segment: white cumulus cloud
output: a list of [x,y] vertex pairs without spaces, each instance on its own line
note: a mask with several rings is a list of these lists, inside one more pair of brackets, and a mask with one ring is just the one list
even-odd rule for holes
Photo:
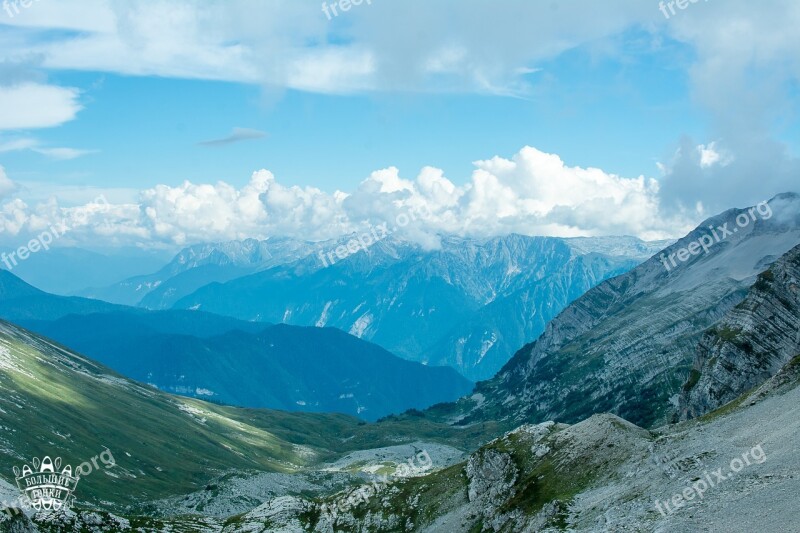
[[[437,235],[445,233],[485,237],[512,233],[559,236],[634,235],[647,239],[679,236],[691,229],[703,213],[664,208],[658,180],[642,176],[626,178],[597,169],[568,166],[559,156],[526,146],[510,158],[497,157],[475,162],[471,177],[459,186],[438,169],[426,166],[413,178],[403,177],[399,169],[392,167],[372,172],[354,191],[328,193],[317,188],[283,185],[266,169],[254,173],[247,184],[239,188],[227,183],[204,184],[185,181],[178,186],[160,185],[140,192],[134,201],[112,202],[113,190],[103,194],[103,201],[94,200],[69,207],[61,206],[55,196],[29,204],[20,199],[7,200],[0,211],[0,241],[15,241],[64,219],[74,227],[64,242],[102,244],[130,244],[153,247],[175,247],[201,242],[284,236],[319,241],[385,223],[391,228],[397,225],[401,235],[427,246],[435,245]],[[0,175],[0,191],[12,192],[14,185],[4,174]],[[701,156],[695,151],[698,169]]]

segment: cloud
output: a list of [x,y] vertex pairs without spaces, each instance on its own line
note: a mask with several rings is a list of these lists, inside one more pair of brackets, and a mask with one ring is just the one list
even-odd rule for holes
[[[21,36],[15,48],[43,56],[46,68],[115,72],[120,74],[231,81],[333,94],[367,91],[473,91],[515,95],[528,89],[526,77],[537,68],[537,62],[555,57],[564,51],[614,35],[661,15],[656,9],[637,0],[617,0],[600,11],[593,0],[543,5],[525,0],[509,0],[499,7],[489,3],[442,1],[415,10],[394,2],[373,3],[350,11],[329,22],[317,3],[280,0],[257,2],[246,0],[208,1],[201,6],[189,0],[132,0],[125,2],[94,0],[92,13],[84,20],[74,14],[88,10],[81,3],[64,0],[56,12],[33,8],[11,22],[33,30]],[[71,32],[45,33],[47,27],[76,30]]]
[[44,147],[38,140],[31,138],[19,138],[0,142],[0,153],[4,153],[17,151],[30,150],[55,160],[69,160],[97,152],[96,150],[85,150],[62,147]]
[[707,146],[702,144],[697,147],[698,152],[700,156],[700,167],[706,169],[718,164],[724,166],[726,166],[731,163],[733,159],[731,155],[723,153],[718,149],[716,141],[708,144]]
[[71,160],[88,154],[97,153],[97,150],[85,150],[61,147],[59,148],[35,148],[32,150],[53,159],[60,160]]
[[[26,54],[39,57],[46,68],[112,72],[128,75],[217,80],[260,84],[264,86],[335,94],[369,91],[429,91],[478,92],[516,96],[531,92],[530,74],[541,68],[542,63],[579,48],[601,50],[609,40],[623,38],[630,30],[651,32],[654,44],[665,37],[686,43],[697,50],[697,59],[691,67],[691,80],[705,106],[735,109],[731,101],[753,108],[776,106],[751,98],[762,89],[779,88],[782,79],[762,79],[758,70],[748,72],[748,67],[770,64],[797,74],[799,52],[795,43],[800,6],[793,0],[767,0],[756,10],[751,0],[703,3],[666,20],[654,4],[635,0],[608,0],[599,10],[596,0],[575,0],[569,3],[508,0],[501,4],[441,0],[417,10],[402,2],[378,2],[348,11],[329,21],[317,3],[285,0],[210,0],[200,5],[191,0],[80,0],[64,0],[53,6],[32,8],[6,22],[29,30],[15,33],[5,50],[26,50]],[[620,54],[624,51],[606,47],[603,53]],[[733,83],[734,91],[716,91]]]
[[29,138],[20,138],[16,139],[10,140],[0,142],[0,153],[5,153],[26,150],[34,148],[39,144],[37,140]]
[[24,83],[19,85],[9,86],[0,86],[0,130],[32,129],[54,127],[73,120],[82,107],[78,102],[79,91],[75,89],[35,83]]
[[4,168],[0,165],[0,198],[4,198],[10,193],[16,190],[17,188],[16,184],[8,178]]
[[[699,213],[664,208],[657,179],[643,177],[625,178],[596,169],[569,166],[557,156],[527,146],[509,158],[496,157],[475,162],[475,170],[463,185],[454,184],[440,169],[425,166],[414,179],[404,178],[396,167],[373,171],[354,191],[326,193],[315,187],[284,186],[266,169],[254,173],[245,187],[237,188],[225,182],[198,184],[186,181],[177,186],[160,185],[140,192],[134,202],[83,203],[72,207],[61,206],[54,196],[30,205],[20,199],[9,201],[0,208],[0,240],[15,240],[61,219],[87,219],[64,242],[173,247],[201,242],[285,236],[322,241],[386,222],[392,228],[402,216],[412,218],[398,234],[426,246],[434,246],[439,234],[448,233],[480,237],[518,233],[530,235],[576,236],[581,235],[635,235],[648,239],[672,237],[684,234],[698,222]],[[699,162],[699,151],[692,150]],[[131,198],[130,192],[119,198]]]
[[800,172],[800,160],[792,156],[783,144],[769,139],[755,138],[746,146],[736,149],[726,140],[719,140],[707,145],[699,145],[688,137],[684,137],[668,161],[661,164],[663,175],[660,181],[662,206],[676,211],[693,209],[698,204],[704,206],[703,214],[712,214],[734,206],[742,207],[756,204],[782,192],[792,191],[797,192]]
[[242,141],[263,138],[267,136],[267,133],[254,129],[234,127],[231,134],[226,137],[218,139],[200,142],[198,145],[210,147],[216,147],[228,145]]
[[[80,109],[77,89],[52,86],[32,74],[25,61],[45,69],[110,72],[126,75],[229,81],[259,85],[278,91],[285,89],[334,94],[374,92],[486,93],[514,97],[531,97],[543,77],[534,72],[571,50],[600,55],[628,64],[631,34],[635,34],[637,58],[656,59],[685,79],[700,114],[708,118],[710,142],[686,139],[666,148],[658,195],[660,208],[671,213],[694,213],[698,204],[711,212],[734,205],[746,205],[795,186],[799,162],[781,139],[780,119],[797,115],[800,59],[796,28],[800,26],[800,4],[794,0],[765,0],[756,7],[752,0],[701,2],[666,21],[654,3],[631,0],[609,0],[599,8],[596,0],[537,2],[510,0],[501,4],[444,0],[415,9],[402,2],[373,2],[328,21],[318,3],[289,0],[210,0],[202,5],[190,0],[85,0],[67,0],[46,7],[38,4],[5,23],[19,28],[1,35],[0,60],[13,84],[0,87],[0,129],[48,127],[72,120]],[[580,231],[587,225],[572,202],[557,205],[546,213],[527,211],[543,201],[516,191],[503,171],[490,165],[476,170],[468,185],[457,187],[445,201],[458,203],[446,215],[472,221],[472,232],[481,229],[482,213],[493,207],[503,216],[488,221],[489,227],[540,224],[544,231]],[[604,229],[625,227],[638,234],[658,234],[661,230],[639,210],[654,193],[648,179],[606,177],[606,193],[614,187],[626,193],[622,201],[618,192],[603,199],[607,206],[618,206],[638,223],[601,221]],[[688,54],[663,54],[663,46],[684,45]],[[573,183],[584,184],[576,175],[593,175],[564,166]],[[445,182],[428,176],[442,202]],[[580,213],[600,208],[600,203],[585,201]],[[520,155],[509,163],[524,166],[527,156]],[[408,180],[421,195],[422,183]]]
[[661,180],[663,201],[665,206],[690,208],[699,203],[712,213],[731,206],[748,206],[784,191],[797,189],[800,161],[783,142],[778,140],[781,120],[798,113],[798,93],[796,89],[800,80],[800,48],[797,44],[796,28],[800,26],[800,4],[792,0],[769,0],[756,6],[749,0],[730,0],[725,2],[701,3],[671,19],[665,29],[672,38],[691,45],[695,58],[688,71],[692,96],[708,117],[710,136],[718,140],[697,152],[696,142],[688,137],[680,140],[665,166],[666,176]]

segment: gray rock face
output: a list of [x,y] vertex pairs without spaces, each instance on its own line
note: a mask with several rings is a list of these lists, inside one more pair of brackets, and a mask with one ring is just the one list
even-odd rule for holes
[[[699,240],[711,234],[708,226],[734,228],[725,238],[709,247],[707,255],[701,250],[676,266],[667,268],[659,254],[630,272],[602,283],[571,304],[551,322],[538,340],[520,350],[494,379],[478,385],[476,391],[485,401],[469,406],[469,399],[461,402],[462,423],[500,418],[511,425],[552,419],[572,423],[598,412],[611,412],[644,427],[651,427],[667,422],[675,416],[680,392],[690,372],[698,343],[704,333],[743,300],[758,274],[800,242],[800,196],[782,195],[769,202],[771,216],[752,220],[748,210],[731,210],[709,220],[665,251],[665,258],[696,246]],[[752,222],[739,228],[736,217],[748,217]]]
[[509,498],[513,491],[518,478],[518,471],[510,454],[491,449],[472,454],[466,466],[466,475],[469,480],[468,497],[474,511],[480,515],[484,521],[490,521],[498,515],[498,510]]
[[698,347],[693,369],[681,397],[680,415],[684,419],[702,415],[727,403],[773,376],[788,362],[800,352],[800,245],[785,255],[768,270],[761,274],[744,301],[733,309],[712,329],[705,333]]

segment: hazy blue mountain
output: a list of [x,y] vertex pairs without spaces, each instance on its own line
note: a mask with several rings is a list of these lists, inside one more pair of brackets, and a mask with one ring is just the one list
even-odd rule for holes
[[[422,422],[367,424],[356,418],[339,414],[294,413],[223,406],[194,399],[170,395],[127,378],[109,368],[19,326],[0,320],[0,458],[0,503],[16,501],[19,495],[11,469],[32,458],[57,455],[74,467],[105,450],[112,452],[116,462],[114,469],[95,473],[81,481],[76,511],[89,506],[152,517],[160,508],[173,517],[175,508],[151,503],[170,496],[182,499],[188,493],[211,494],[209,485],[221,476],[240,479],[270,479],[263,473],[275,473],[275,478],[327,467],[327,463],[357,450],[397,445],[432,438],[466,448],[481,432],[449,428]],[[354,476],[339,474],[340,480],[332,483],[322,473],[313,480],[322,483],[318,490],[347,486],[358,479]],[[48,521],[35,530],[11,527],[11,531],[64,531],[59,522]],[[270,490],[257,494],[231,495],[256,507]],[[121,531],[121,527],[99,526],[97,514],[92,525],[75,531]],[[0,508],[0,531],[10,531],[4,507]],[[310,485],[300,478],[289,490],[302,490]],[[140,520],[137,527],[147,531],[163,531]],[[185,521],[195,527],[200,522],[196,516]],[[177,528],[171,531],[196,531],[196,527]]]
[[665,250],[667,257],[711,234],[709,227],[719,228],[727,224],[732,234],[710,246],[708,253],[691,254],[687,261],[667,269],[658,255],[628,273],[602,283],[571,304],[552,321],[538,340],[522,348],[493,379],[478,384],[475,394],[459,403],[460,423],[480,420],[505,420],[512,426],[522,422],[538,422],[547,420],[578,421],[594,413],[611,412],[640,425],[651,426],[670,420],[676,415],[679,396],[687,381],[703,333],[717,324],[744,299],[759,274],[800,242],[800,195],[786,194],[774,198],[769,204],[773,215],[769,219],[757,218],[744,227],[736,227],[736,216],[749,216],[748,210],[733,209],[707,220],[687,236]]
[[[129,248],[99,252],[79,248],[56,247],[30,254],[27,259],[12,266],[12,273],[34,286],[51,293],[62,295],[71,295],[88,286],[101,286],[111,284],[135,275],[153,271],[163,266],[170,259],[163,252],[153,251],[143,251]],[[0,249],[0,252],[9,253],[9,249]],[[5,264],[0,264],[0,268],[8,269]]]
[[14,321],[26,319],[37,319],[50,320],[71,314],[85,314],[123,309],[119,306],[101,301],[77,297],[60,296],[44,292],[32,286],[10,272],[0,269],[0,317]]
[[153,309],[165,309],[171,307],[180,298],[209,283],[226,281],[249,274],[268,267],[296,260],[311,254],[315,247],[313,243],[291,239],[276,238],[265,241],[251,239],[221,243],[201,244],[186,248],[180,252],[167,264],[155,273],[128,278],[108,286],[95,283],[92,287],[78,291],[79,295],[127,305],[138,305]]
[[[430,367],[398,358],[381,348],[335,329],[247,323],[236,329],[235,320],[187,311],[159,311],[140,314],[118,313],[68,316],[52,322],[24,321],[22,325],[90,357],[131,378],[151,384],[167,392],[218,401],[233,405],[298,411],[346,413],[371,420],[413,408],[422,409],[441,402],[454,400],[470,391],[473,385],[450,367]],[[225,330],[225,320],[231,322]]]
[[269,324],[245,321],[198,311],[176,310],[153,311],[126,307],[90,299],[52,295],[39,291],[7,272],[0,272],[0,318],[14,321],[91,357],[129,377],[152,384],[165,391],[249,407],[264,407],[296,411],[341,412],[372,419],[413,408],[424,408],[436,403],[454,400],[471,390],[472,384],[451,368],[428,366],[398,358],[384,349],[337,330],[289,326],[273,327]]
[[[511,235],[501,238],[478,240],[443,236],[440,249],[428,250],[391,236],[326,268],[317,254],[224,283],[212,283],[177,301],[176,308],[198,309],[239,318],[300,325],[333,326],[375,343],[409,360],[452,366],[473,380],[493,375],[521,344],[537,338],[547,321],[584,292],[607,278],[627,271],[660,249],[665,243],[646,243],[629,237],[578,240]],[[592,249],[603,249],[607,254],[595,254]]]
[[[242,321],[234,318],[214,315],[208,313],[177,310],[154,312],[142,309],[124,306],[87,298],[51,294],[38,289],[25,282],[10,272],[0,270],[0,318],[19,323],[45,322],[55,320],[68,316],[81,316],[102,313],[107,313],[110,317],[117,318],[116,324],[124,324],[126,328],[133,330],[152,330],[157,332],[199,336],[209,336],[235,330],[255,332],[260,331],[269,324]],[[96,330],[95,335],[109,334],[111,322]]]

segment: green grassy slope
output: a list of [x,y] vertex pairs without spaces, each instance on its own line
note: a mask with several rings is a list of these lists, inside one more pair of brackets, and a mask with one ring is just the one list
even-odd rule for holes
[[118,466],[83,478],[76,497],[88,505],[114,509],[154,499],[196,491],[218,474],[231,470],[295,472],[338,457],[348,451],[389,445],[421,439],[431,439],[466,449],[478,445],[492,429],[491,424],[458,430],[411,418],[370,425],[344,415],[294,413],[226,407],[186,398],[172,396],[127,379],[48,340],[0,320],[0,455],[0,477],[13,484],[12,467],[46,455],[63,457],[64,463],[74,465],[89,460],[107,448],[113,453]]

